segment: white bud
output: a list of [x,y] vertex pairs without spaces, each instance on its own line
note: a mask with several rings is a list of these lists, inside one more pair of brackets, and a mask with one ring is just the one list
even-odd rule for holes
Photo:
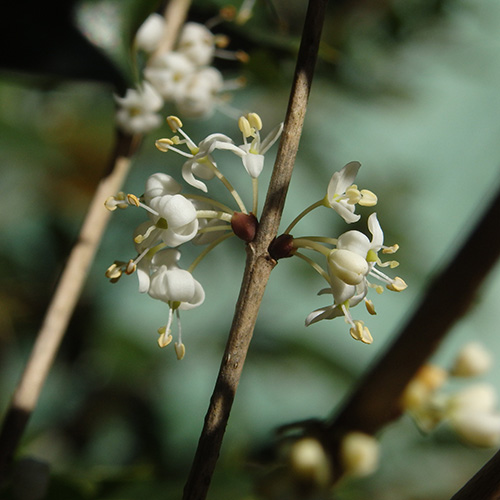
[[379,446],[377,440],[372,436],[359,432],[350,432],[342,440],[340,450],[342,465],[346,474],[357,476],[366,476],[373,473],[378,466],[379,458]]
[[453,376],[468,377],[482,374],[490,369],[493,361],[491,354],[478,342],[471,342],[462,347],[457,357],[451,370]]

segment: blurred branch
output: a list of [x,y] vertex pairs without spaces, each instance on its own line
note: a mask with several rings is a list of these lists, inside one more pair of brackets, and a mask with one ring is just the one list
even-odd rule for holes
[[77,241],[71,252],[45,317],[20,381],[15,391],[5,418],[0,435],[0,479],[4,476],[21,438],[30,416],[36,406],[44,383],[54,360],[79,297],[92,262],[108,222],[110,213],[104,206],[104,200],[111,194],[119,191],[130,169],[130,158],[141,138],[119,134],[111,167],[101,180],[91,202]]
[[310,0],[304,24],[301,44],[298,55],[293,84],[281,139],[258,232],[254,241],[248,245],[246,267],[233,321],[218,375],[190,473],[184,491],[184,500],[202,500],[206,497],[219,454],[225,430],[252,336],[259,309],[270,273],[276,264],[268,254],[268,246],[277,233],[300,139],[317,55],[327,0]]
[[475,500],[479,499],[484,500],[496,500],[500,498],[500,451],[493,456],[493,458],[470,479],[463,488],[458,491],[450,500]]
[[[104,202],[110,194],[117,193],[121,188],[128,174],[132,157],[142,139],[140,135],[130,136],[117,132],[117,140],[109,171],[105,173],[98,186],[91,202],[77,241],[71,252],[45,317],[20,381],[15,391],[6,414],[0,434],[0,481],[4,478],[30,417],[36,406],[42,389],[65,333],[83,287],[87,275],[109,220],[110,212],[104,208]],[[173,0],[165,6],[166,30],[167,34],[161,45],[165,51],[172,49],[176,36],[183,24],[190,4],[190,0]]]
[[[340,437],[352,429],[372,434],[398,417],[401,413],[399,402],[404,389],[419,369],[434,352],[450,329],[466,312],[474,301],[477,291],[492,270],[500,255],[500,243],[496,235],[500,218],[500,188],[487,210],[456,254],[442,272],[436,276],[423,299],[394,342],[369,371],[337,415],[323,428],[323,444],[334,457]],[[485,498],[480,495],[473,498]]]

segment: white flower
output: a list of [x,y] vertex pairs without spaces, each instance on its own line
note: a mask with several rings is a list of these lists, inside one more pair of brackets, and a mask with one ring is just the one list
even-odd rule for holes
[[163,98],[167,101],[174,101],[183,97],[186,91],[189,78],[195,71],[195,65],[184,55],[177,52],[169,52],[154,57],[148,64],[144,71],[144,76],[154,87]]
[[[223,143],[232,141],[227,135],[215,133],[208,136],[197,145],[182,129],[182,122],[178,117],[172,116],[168,116],[167,121],[174,132],[178,132],[182,135],[183,139],[175,136],[171,139],[166,138],[160,139],[155,142],[156,147],[162,152],[173,151],[189,159],[182,166],[182,175],[185,181],[192,186],[205,192],[208,191],[206,184],[195,178],[200,177],[205,180],[210,180],[215,176],[216,164],[211,155],[212,152]],[[187,146],[189,152],[183,151],[177,147],[183,144]]]
[[136,47],[149,53],[154,51],[158,46],[162,38],[165,26],[165,21],[164,17],[157,13],[150,14],[139,28],[135,37],[135,43]]
[[160,126],[162,119],[157,113],[163,106],[163,100],[154,88],[148,82],[144,82],[142,86],[136,90],[132,89],[128,89],[124,97],[115,96],[115,100],[119,106],[116,116],[116,120],[119,126],[125,131],[132,134],[139,133],[146,133]]
[[224,89],[224,83],[222,75],[218,70],[212,67],[206,67],[187,75],[182,91],[175,96],[175,101],[179,114],[192,118],[207,117],[212,114],[218,102],[217,95]]
[[151,277],[148,293],[152,298],[163,301],[169,305],[169,317],[166,325],[158,330],[159,336],[158,343],[160,347],[165,347],[172,341],[171,329],[174,311],[178,321],[178,339],[175,345],[175,349],[178,359],[183,359],[185,352],[185,347],[182,341],[179,310],[188,310],[197,307],[203,303],[205,298],[205,294],[201,285],[192,275],[189,271],[181,269],[177,264],[180,257],[180,251],[173,249],[166,249],[161,251],[161,257],[157,259],[156,265],[162,263],[153,273]]
[[482,374],[490,369],[493,361],[491,353],[484,348],[484,346],[477,342],[470,342],[462,348],[454,362],[451,372],[454,376],[468,377]]
[[205,26],[201,24],[193,22],[188,22],[184,25],[180,35],[177,50],[188,57],[192,62],[198,66],[202,66],[209,65],[212,61],[215,50],[215,38],[211,31]]
[[[224,149],[232,152],[241,158],[244,166],[249,175],[253,178],[257,178],[260,174],[264,165],[264,155],[278,139],[281,134],[283,127],[282,123],[277,126],[261,141],[260,134],[262,127],[262,122],[258,114],[254,113],[250,113],[245,116],[240,117],[238,124],[243,136],[244,145],[239,146],[229,143],[218,144],[216,149]],[[251,138],[251,142],[247,142],[249,138]]]
[[449,397],[446,407],[445,414],[452,428],[465,440],[471,444],[478,446],[489,447],[497,447],[500,443],[500,413],[495,410],[497,398],[495,389],[490,384],[482,383],[470,386],[456,394]]
[[144,195],[144,200],[146,204],[150,204],[153,199],[159,196],[172,195],[177,194],[181,192],[181,186],[174,178],[167,174],[163,173],[156,173],[147,178]]
[[377,440],[372,436],[359,432],[355,431],[347,434],[342,438],[340,449],[340,457],[343,469],[345,473],[352,476],[359,477],[370,475],[377,469],[379,462],[379,445]]
[[180,194],[172,195],[157,196],[151,200],[149,213],[153,221],[154,233],[160,239],[168,246],[175,247],[192,239],[196,236],[198,229],[198,223],[196,210],[192,202]]
[[332,208],[348,223],[352,223],[359,220],[360,216],[354,213],[356,203],[365,206],[374,206],[377,202],[377,198],[370,190],[358,190],[357,186],[353,184],[354,180],[361,165],[358,161],[354,161],[347,164],[339,171],[334,173],[330,180],[323,203],[326,206]]
[[[399,277],[392,279],[377,269],[376,265],[384,265],[377,256],[380,250],[393,254],[397,247],[387,247],[383,245],[383,233],[375,213],[368,218],[368,227],[372,236],[371,242],[362,232],[354,230],[348,231],[340,236],[337,241],[337,247],[330,251],[327,259],[330,288],[322,289],[319,294],[332,293],[334,301],[332,305],[320,308],[310,313],[306,319],[306,326],[324,319],[332,319],[343,315],[347,323],[351,326],[350,331],[352,337],[365,343],[371,343],[373,339],[368,329],[362,321],[353,319],[349,310],[364,300],[370,314],[376,314],[373,305],[366,297],[369,287],[375,287],[380,294],[383,290],[382,286],[372,285],[368,280],[368,276],[372,276],[385,283],[387,288],[393,291],[402,291],[407,287],[406,283]],[[387,264],[394,266],[398,264],[393,261]]]

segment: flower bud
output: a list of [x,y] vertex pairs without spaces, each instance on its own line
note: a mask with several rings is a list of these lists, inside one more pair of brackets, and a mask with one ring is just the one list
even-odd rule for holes
[[357,476],[366,476],[374,472],[378,466],[379,458],[379,446],[377,440],[372,436],[359,432],[349,432],[343,439],[341,443],[340,453],[342,465],[346,474]]
[[231,222],[231,226],[233,231],[239,238],[248,243],[252,241],[255,237],[256,232],[258,227],[258,221],[256,217],[252,213],[246,214],[239,212],[235,212],[232,217]]

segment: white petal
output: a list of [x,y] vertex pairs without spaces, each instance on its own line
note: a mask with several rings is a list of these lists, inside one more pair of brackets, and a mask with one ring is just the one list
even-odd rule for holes
[[327,190],[327,194],[328,200],[332,201],[335,195],[339,195],[345,193],[346,188],[352,185],[354,181],[361,164],[356,161],[354,161],[347,164],[339,171],[334,173],[329,183]]
[[376,252],[382,247],[384,239],[384,235],[376,214],[377,213],[372,213],[368,218],[368,228],[372,236],[371,246]]
[[158,196],[171,195],[180,193],[181,189],[181,185],[169,175],[164,173],[156,173],[147,178],[144,196],[147,205],[152,199]]
[[164,17],[157,13],[150,14],[139,28],[135,37],[135,42],[137,47],[147,52],[153,52],[157,47],[162,37],[165,25],[165,21]]
[[257,178],[263,170],[264,162],[264,155],[250,153],[242,157],[243,164],[249,175],[253,178]]
[[362,233],[353,229],[342,234],[338,239],[337,244],[337,248],[340,249],[348,250],[364,258],[366,258],[367,253],[370,248],[370,242],[368,238]]

